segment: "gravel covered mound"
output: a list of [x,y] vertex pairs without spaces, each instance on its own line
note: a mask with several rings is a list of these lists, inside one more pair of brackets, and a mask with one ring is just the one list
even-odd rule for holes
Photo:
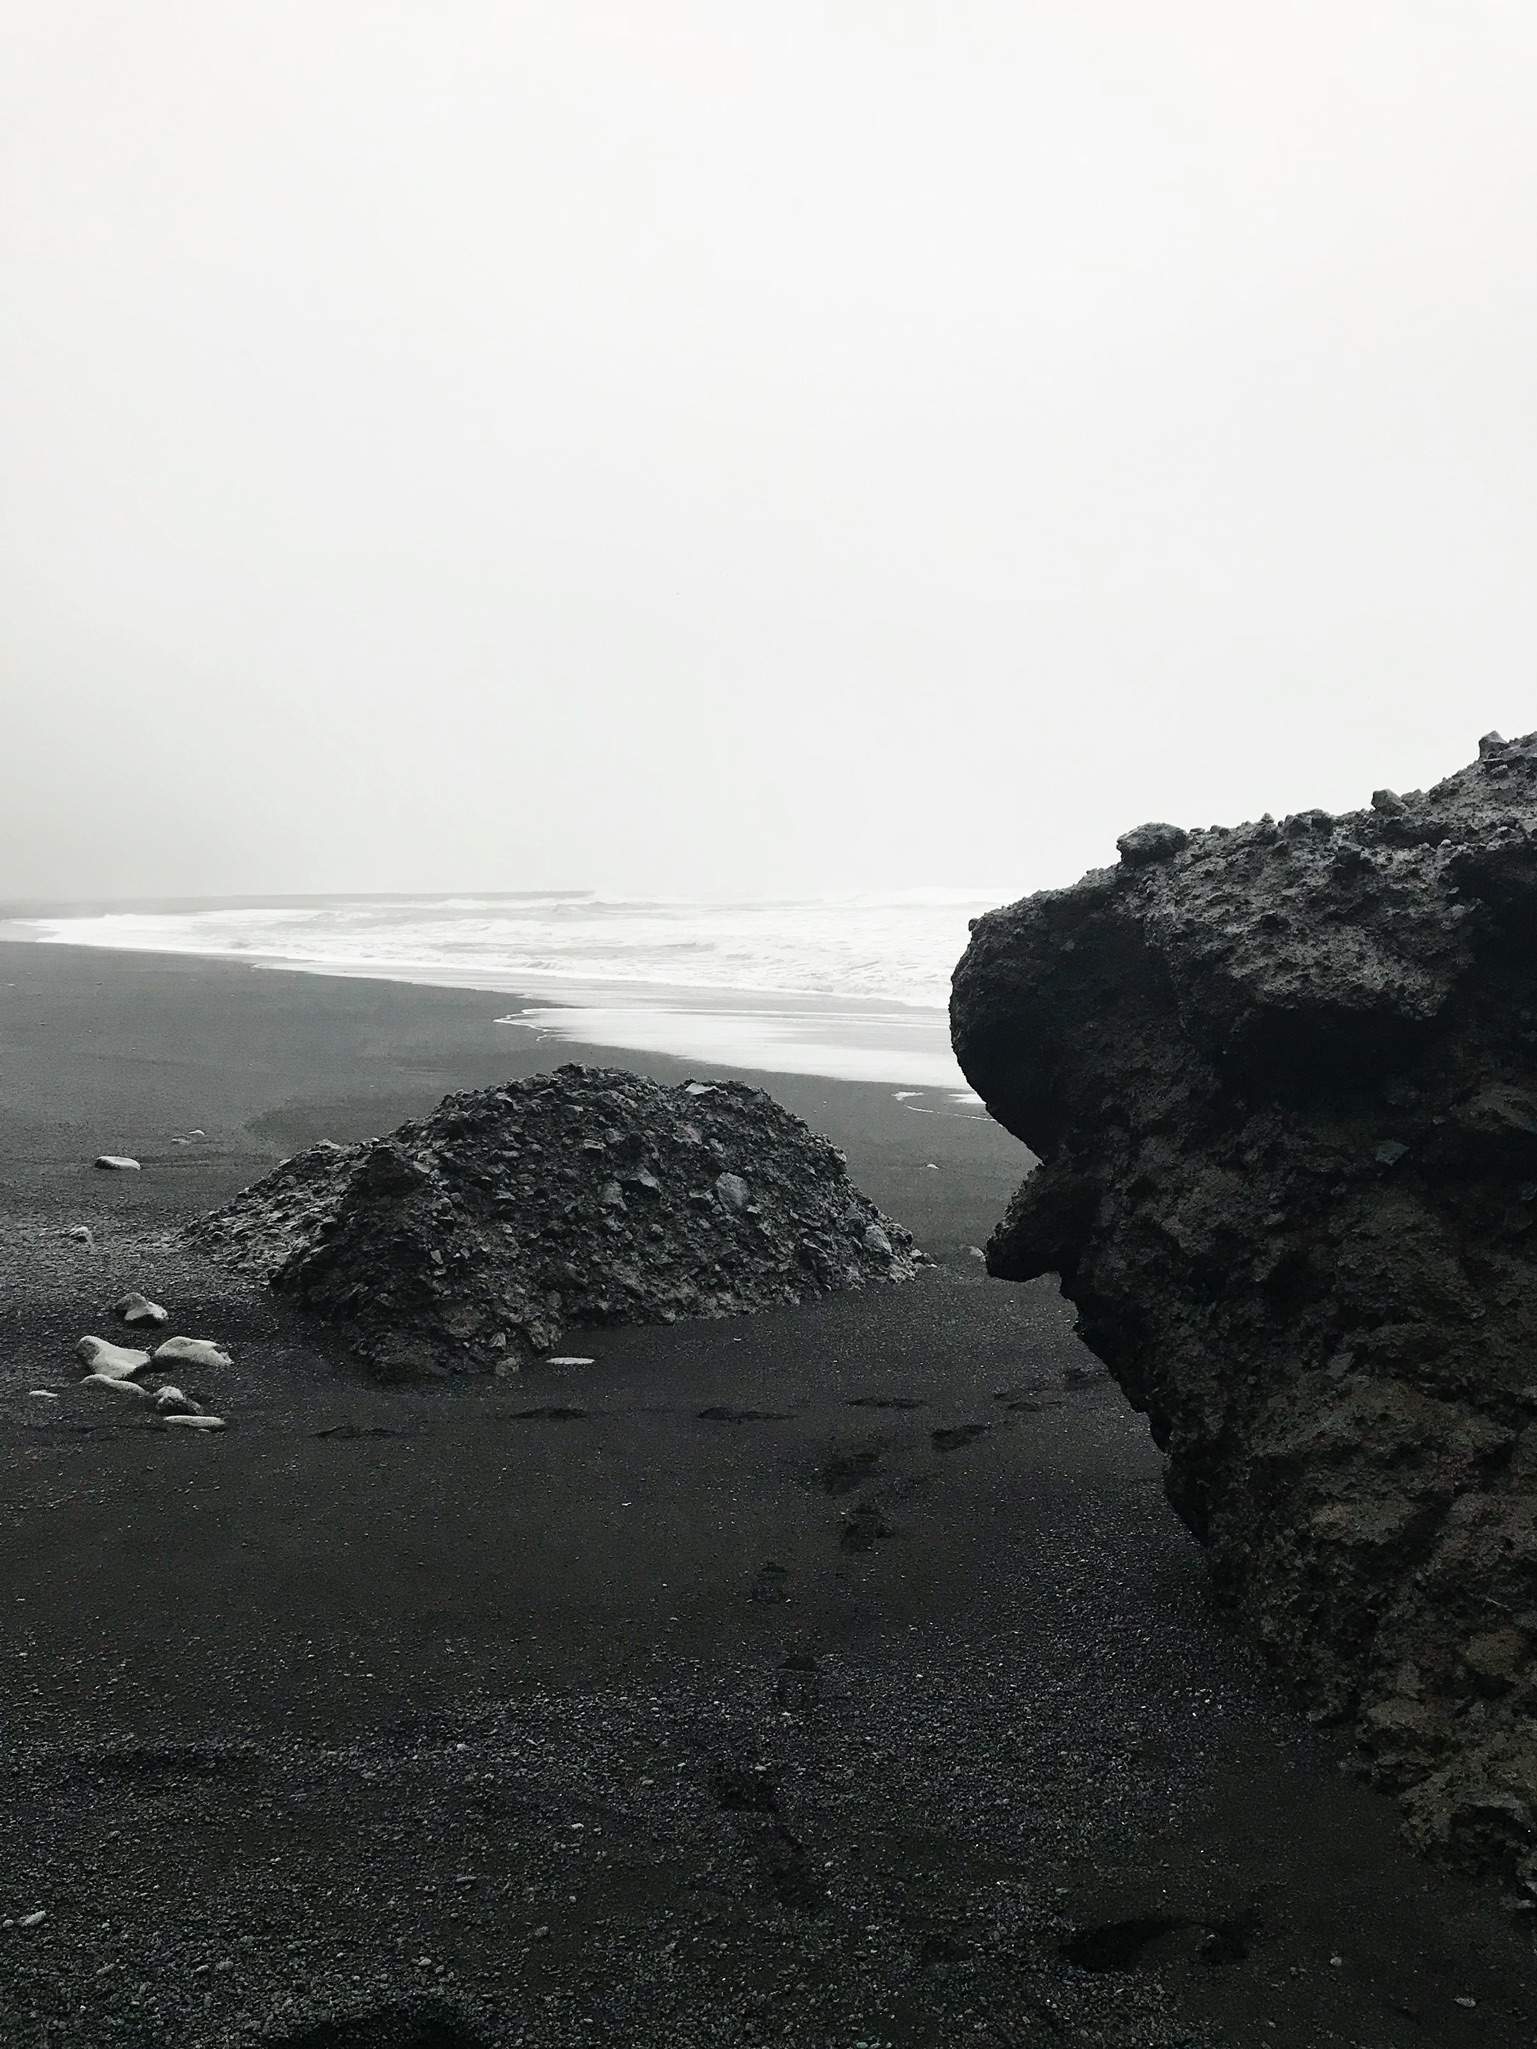
[[626,1071],[565,1065],[554,1073],[446,1098],[435,1112],[367,1145],[315,1145],[188,1229],[190,1241],[213,1255],[255,1268],[321,1318],[356,1328],[358,1353],[389,1378],[450,1369],[510,1371],[557,1345],[564,1325],[660,1322],[743,1313],[915,1275],[917,1257],[910,1234],[881,1214],[849,1181],[843,1155],[765,1093],[737,1083],[662,1085]]
[[1423,1845],[1517,1868],[1537,1893],[1537,741],[1487,736],[1478,761],[1424,793],[1376,792],[1371,809],[1338,818],[1320,811],[1205,833],[1148,825],[1122,838],[1120,866],[983,917],[955,976],[951,1023],[959,1062],[996,1117],[1043,1157],[987,1250],[991,1271],[1016,1280],[1058,1271],[1082,1329],[1167,1450],[1169,1497],[1204,1544],[1218,1582],[1322,1712],[1352,1716],[1382,1778],[1402,1789],[1411,1831]]

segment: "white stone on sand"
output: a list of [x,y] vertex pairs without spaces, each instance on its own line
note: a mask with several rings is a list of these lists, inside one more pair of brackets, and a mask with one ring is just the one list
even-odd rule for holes
[[180,1426],[188,1429],[204,1431],[222,1431],[227,1427],[223,1418],[205,1413],[175,1413],[166,1415],[162,1419],[167,1426]]
[[168,1322],[168,1311],[139,1292],[133,1291],[121,1298],[114,1306],[115,1312],[122,1320],[131,1324],[159,1326]]
[[142,1402],[149,1402],[152,1398],[150,1392],[129,1377],[102,1373],[93,1373],[84,1377],[79,1384],[83,1387],[93,1387],[136,1398]]
[[100,1155],[93,1161],[96,1168],[111,1171],[141,1171],[141,1163],[136,1159],[129,1156],[111,1155]]
[[157,1409],[163,1416],[203,1414],[202,1407],[174,1385],[167,1383],[157,1390],[153,1398]]
[[51,1390],[34,1388],[27,1391],[30,1397],[37,1398],[43,1398],[53,1400],[61,1399],[56,1392]]
[[233,1363],[231,1356],[208,1339],[175,1336],[158,1345],[152,1357],[157,1365],[173,1363],[201,1366],[207,1368],[230,1367]]
[[574,1367],[587,1366],[595,1363],[594,1358],[574,1355],[553,1355],[547,1357],[542,1363],[556,1367]]
[[138,1373],[150,1364],[150,1354],[143,1351],[117,1346],[99,1337],[87,1335],[81,1338],[76,1347],[77,1357],[95,1374],[115,1378],[124,1378]]

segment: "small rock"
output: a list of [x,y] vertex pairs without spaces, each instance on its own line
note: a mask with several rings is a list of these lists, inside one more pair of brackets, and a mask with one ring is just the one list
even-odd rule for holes
[[93,1233],[89,1226],[79,1225],[68,1229],[64,1234],[68,1239],[85,1244],[90,1249],[94,1249],[95,1241]]
[[165,1384],[152,1396],[156,1409],[162,1416],[181,1415],[199,1415],[203,1413],[199,1404],[174,1385]]
[[80,1338],[76,1348],[76,1355],[92,1374],[120,1378],[136,1375],[151,1363],[148,1352],[117,1346],[92,1334]]
[[93,1373],[84,1377],[80,1383],[81,1387],[93,1387],[110,1391],[146,1402],[152,1399],[148,1390],[126,1375]]
[[551,1355],[543,1363],[557,1367],[580,1367],[592,1365],[596,1361],[591,1357],[576,1355]]
[[1120,836],[1116,843],[1123,863],[1128,866],[1144,865],[1168,860],[1189,845],[1190,835],[1185,829],[1166,822],[1149,822]]
[[224,1368],[233,1365],[232,1357],[209,1339],[175,1336],[165,1341],[157,1347],[153,1355],[154,1361],[158,1366],[172,1362],[211,1368]]
[[120,1172],[141,1171],[141,1163],[136,1159],[128,1156],[112,1155],[102,1155],[95,1158],[94,1165],[97,1169]]
[[1402,798],[1391,789],[1383,788],[1373,792],[1371,798],[1372,809],[1385,816],[1401,816],[1407,808]]
[[223,1418],[205,1413],[174,1413],[165,1415],[162,1419],[167,1426],[180,1426],[193,1430],[213,1432],[224,1430],[227,1426]]
[[866,1227],[862,1235],[862,1241],[866,1249],[883,1257],[890,1257],[892,1253],[891,1242],[886,1232],[877,1224],[872,1223]]
[[1377,1163],[1391,1168],[1407,1155],[1409,1148],[1402,1142],[1394,1140],[1383,1141],[1376,1147],[1374,1157]]
[[37,1927],[47,1918],[46,1910],[38,1910],[18,1918],[17,1925],[23,1929],[31,1929]]
[[748,1183],[739,1175],[728,1171],[718,1176],[714,1185],[716,1193],[725,1206],[734,1212],[740,1213],[747,1207],[751,1193]]
[[133,1291],[121,1298],[114,1306],[114,1312],[121,1320],[134,1325],[162,1325],[168,1321],[168,1311],[139,1292]]
[[54,1391],[36,1388],[28,1390],[29,1397],[56,1400],[60,1398]]

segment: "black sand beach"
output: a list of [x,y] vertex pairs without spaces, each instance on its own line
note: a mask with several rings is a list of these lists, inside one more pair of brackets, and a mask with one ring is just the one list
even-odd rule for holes
[[[512,1381],[372,1389],[328,1334],[174,1245],[175,1228],[310,1140],[371,1135],[463,1088],[579,1058],[677,1079],[710,1066],[551,1044],[496,1023],[507,997],[12,943],[0,947],[0,1418],[6,1436],[0,2042],[156,2045],[707,2045],[1289,2045],[1530,2044],[1537,2022],[1530,1915],[1406,1852],[1390,1804],[1350,1778],[1344,1741],[1307,1725],[1211,1612],[1200,1557],[1162,1499],[1158,1457],[1050,1288],[987,1281],[974,1257],[1025,1164],[1013,1140],[940,1096],[793,1077],[752,1078],[846,1149],[853,1178],[939,1261],[917,1283],[742,1320],[580,1334],[590,1367],[539,1367]],[[226,1436],[180,1442],[74,1389],[73,1345],[130,1285],[168,1303],[176,1327],[228,1343],[236,1365],[202,1390],[232,1423]],[[94,1173],[99,1152],[134,1154],[142,1174]]]

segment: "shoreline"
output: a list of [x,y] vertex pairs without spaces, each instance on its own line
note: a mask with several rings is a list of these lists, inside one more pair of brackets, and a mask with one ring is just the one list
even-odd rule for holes
[[519,1008],[499,1022],[587,1045],[602,1044],[624,1051],[716,1060],[744,1071],[819,1075],[830,1079],[949,1089],[958,1101],[980,1106],[949,1050],[948,1012],[939,1007],[884,998],[783,989],[665,981],[617,974],[603,977],[534,969],[500,970],[481,965],[458,967],[443,961],[310,959],[272,952],[186,947],[134,948],[114,943],[84,944],[21,931],[17,920],[0,920],[0,946],[31,945],[148,959],[196,960],[243,969],[495,994],[518,998]]
[[[201,957],[0,940],[0,1033],[11,1053],[0,1078],[0,1114],[41,1137],[66,1122],[91,1127],[101,1151],[165,1157],[170,1137],[198,1125],[216,1135],[218,1153],[246,1167],[246,1179],[320,1137],[346,1141],[374,1136],[428,1110],[453,1089],[481,1087],[567,1062],[632,1068],[667,1083],[698,1077],[738,1079],[767,1090],[848,1153],[854,1179],[939,1257],[983,1241],[1033,1159],[1023,1146],[947,1088],[774,1070],[733,1061],[561,1036],[554,1044],[536,1026],[513,1032],[505,1022],[508,992],[306,971],[295,973]],[[66,1031],[79,1052],[63,1091],[51,1033]],[[28,1012],[51,1005],[49,1035],[29,1044]],[[176,1160],[180,1176],[213,1164],[212,1150]]]
[[[176,1247],[176,1227],[315,1137],[368,1137],[462,1089],[554,1064],[546,1043],[511,1058],[495,995],[24,943],[0,948],[0,1511],[12,1539],[0,1679],[8,1705],[0,2031],[8,2044],[223,2049],[243,2040],[318,2049],[309,2027],[389,2012],[456,2015],[466,2049],[751,2049],[1063,2042],[1080,2049],[1517,2047],[1531,2040],[1532,1939],[1496,1893],[1409,1855],[1389,1801],[1339,1775],[1343,1745],[1306,1724],[1213,1614],[1199,1554],[1166,1506],[1145,1425],[1083,1351],[1053,1287],[988,1281],[968,1252],[1001,1213],[1027,1155],[993,1124],[878,1086],[583,1049],[669,1081],[715,1074],[763,1086],[844,1148],[854,1180],[943,1262],[916,1281],[752,1317],[582,1331],[593,1366],[394,1390],[365,1384],[335,1334]],[[226,1341],[235,1365],[194,1390],[229,1413],[229,1433],[192,1444],[107,1411],[74,1380],[73,1344],[129,1285],[168,1301],[176,1327]],[[101,1151],[142,1158],[141,1174],[95,1173]],[[59,1236],[75,1220],[93,1224],[93,1249]]]

